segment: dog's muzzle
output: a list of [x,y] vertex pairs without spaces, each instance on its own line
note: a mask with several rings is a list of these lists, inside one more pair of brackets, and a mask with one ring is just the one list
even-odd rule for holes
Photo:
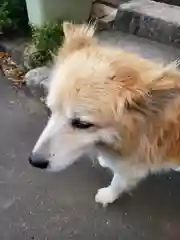
[[46,169],[48,167],[49,163],[49,161],[45,159],[44,158],[43,156],[35,153],[31,153],[31,155],[29,157],[29,162],[32,166],[42,169]]

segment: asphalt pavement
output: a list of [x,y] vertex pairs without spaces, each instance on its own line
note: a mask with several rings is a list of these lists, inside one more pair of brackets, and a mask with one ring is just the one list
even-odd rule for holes
[[[98,188],[105,186],[109,183],[111,176],[107,171],[92,163],[87,157],[83,157],[79,162],[63,172],[54,174],[45,172],[32,168],[28,162],[28,156],[47,120],[47,114],[42,104],[25,90],[18,90],[12,86],[10,82],[2,76],[0,76],[0,151],[1,155],[0,162],[0,240],[64,240],[68,239],[79,240],[89,240],[93,239],[114,240],[180,240],[180,173],[175,172],[150,177],[142,183],[133,191],[131,195],[125,194],[112,205],[105,209],[95,203],[94,196]],[[163,59],[171,58],[178,56],[178,50],[166,47],[162,48],[155,44],[145,44],[144,40],[131,39],[130,42],[122,37],[121,44],[126,46],[139,51],[143,54],[154,57],[154,55]]]

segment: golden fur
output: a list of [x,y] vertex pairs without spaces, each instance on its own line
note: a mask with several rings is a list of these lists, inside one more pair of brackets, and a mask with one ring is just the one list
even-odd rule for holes
[[[84,105],[88,105],[89,111],[93,111],[95,122],[101,126],[111,124],[116,125],[116,129],[121,137],[120,144],[118,141],[114,144],[110,146],[120,152],[121,156],[127,157],[133,155],[132,161],[142,161],[153,164],[155,161],[176,163],[180,164],[180,93],[179,89],[180,83],[180,73],[174,66],[170,67],[158,65],[131,53],[126,52],[120,49],[100,45],[97,40],[93,37],[94,29],[92,26],[80,25],[73,25],[69,23],[64,23],[65,41],[60,53],[60,57],[63,57],[65,62],[70,54],[71,58],[69,62],[73,65],[69,69],[68,75],[69,81],[67,81],[57,94],[56,98],[57,102],[66,101],[65,98],[73,103],[78,101]],[[84,63],[88,64],[85,67]]]

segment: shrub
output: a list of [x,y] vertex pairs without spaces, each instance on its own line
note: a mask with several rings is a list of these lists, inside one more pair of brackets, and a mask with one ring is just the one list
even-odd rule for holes
[[25,0],[0,0],[0,30],[3,34],[4,33],[15,31],[20,33],[26,31],[28,28],[28,20],[26,6]]
[[35,26],[31,26],[32,32],[32,42],[28,47],[26,50],[26,56],[25,67],[29,69],[30,68],[32,68],[42,66],[52,61],[53,55],[55,55],[58,49],[62,42],[63,36],[62,26],[60,21],[58,21],[53,23],[51,22],[47,23],[40,27]]
[[12,25],[12,21],[9,16],[9,12],[7,7],[8,3],[6,2],[4,2],[0,7],[0,32],[3,32],[3,30],[8,28]]

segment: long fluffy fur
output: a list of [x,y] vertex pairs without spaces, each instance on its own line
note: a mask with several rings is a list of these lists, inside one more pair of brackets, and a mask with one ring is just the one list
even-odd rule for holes
[[[91,54],[100,59],[99,64],[102,65],[104,60],[104,68],[107,64],[110,69],[108,83],[109,91],[113,92],[109,101],[115,115],[116,119],[120,119],[121,123],[120,130],[124,140],[124,148],[121,141],[120,147],[117,143],[112,147],[119,151],[127,157],[127,154],[137,155],[137,160],[146,161],[146,159],[151,162],[159,160],[162,161],[170,161],[180,163],[180,89],[180,73],[174,65],[164,66],[156,64],[130,53],[110,47],[103,47],[99,45],[97,39],[93,38],[95,29],[94,26],[80,25],[77,26],[70,23],[64,23],[64,30],[66,39],[60,52],[65,58],[74,52],[84,51],[87,56]],[[86,87],[81,82],[81,86],[86,92]],[[129,146],[136,146],[130,151]],[[103,89],[104,93],[108,89]],[[79,84],[77,82],[73,84]],[[104,106],[99,107],[103,108]]]
[[[51,169],[63,169],[73,163],[77,157],[85,153],[87,148],[97,147],[100,157],[99,161],[101,165],[109,168],[114,172],[114,176],[110,185],[106,188],[100,189],[95,197],[96,201],[106,205],[116,199],[122,192],[130,189],[134,186],[151,171],[152,172],[175,168],[180,165],[180,73],[176,67],[172,64],[165,66],[144,59],[138,56],[120,49],[102,45],[98,41],[94,36],[95,27],[90,25],[76,25],[69,23],[64,23],[63,27],[65,36],[64,43],[57,57],[57,61],[48,94],[47,102],[52,111],[52,116],[49,124],[40,138],[34,152],[39,153],[44,147],[45,157],[49,159]],[[71,119],[75,116],[81,120],[91,122],[95,125],[93,129],[87,129],[82,131],[71,126]],[[55,148],[46,150],[48,140],[52,146],[55,141]],[[61,146],[58,145],[60,140]],[[50,134],[46,134],[49,130]]]

